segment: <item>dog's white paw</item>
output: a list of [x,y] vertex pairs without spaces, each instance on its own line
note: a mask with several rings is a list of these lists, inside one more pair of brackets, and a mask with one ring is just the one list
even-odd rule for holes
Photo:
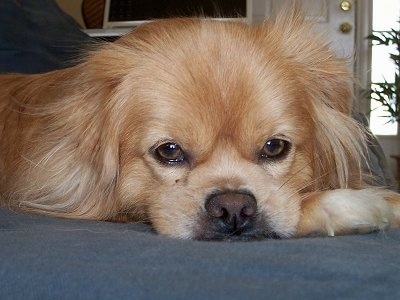
[[324,234],[331,236],[354,233],[364,233],[387,228],[389,226],[394,215],[392,210],[392,206],[385,200],[385,192],[378,189],[369,188],[360,190],[344,189],[340,189],[322,192],[312,195],[306,200],[299,225],[298,234],[300,236],[312,234]]

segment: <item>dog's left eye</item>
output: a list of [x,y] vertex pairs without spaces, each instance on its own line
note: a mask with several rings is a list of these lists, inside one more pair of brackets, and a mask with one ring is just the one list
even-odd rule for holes
[[178,144],[171,142],[167,142],[155,148],[154,153],[156,158],[161,162],[167,164],[177,164],[183,162],[185,159],[185,154],[184,152]]
[[275,138],[269,140],[265,143],[261,153],[261,158],[264,159],[280,159],[282,158],[289,152],[291,143],[287,141],[282,139]]

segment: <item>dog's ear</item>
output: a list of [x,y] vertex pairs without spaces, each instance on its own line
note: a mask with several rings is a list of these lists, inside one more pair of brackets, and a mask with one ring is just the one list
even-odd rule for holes
[[38,210],[42,213],[70,217],[109,219],[115,214],[116,203],[112,200],[119,170],[119,126],[120,118],[111,85],[106,85],[88,65],[82,64],[75,67],[50,73],[16,78],[12,77],[8,91],[15,107],[15,121],[20,129],[16,144],[10,145],[10,163],[7,190],[12,191],[7,197],[17,204],[29,210]]
[[293,63],[293,71],[297,73],[297,79],[307,85],[307,91],[312,97],[321,101],[327,106],[346,114],[350,114],[352,106],[352,86],[353,82],[345,58],[338,58],[333,51],[331,51],[329,42],[327,41],[323,32],[316,31],[313,21],[306,19],[296,4],[283,10],[273,19],[267,21],[265,25],[268,29],[268,43],[277,44],[284,59]]
[[[351,116],[353,100],[353,80],[345,58],[337,57],[329,47],[329,43],[325,42],[322,33],[316,32],[312,22],[306,20],[297,7],[293,7],[280,14],[273,20],[266,24],[269,29],[268,37],[279,45],[285,60],[290,64],[290,72],[293,72],[297,80],[303,88],[308,98],[300,101],[308,101],[309,110],[314,122],[315,133],[313,139],[313,148],[314,156],[312,160],[316,188],[342,188],[361,184],[362,163],[365,146],[365,134],[363,130]],[[354,177],[359,179],[354,183]]]

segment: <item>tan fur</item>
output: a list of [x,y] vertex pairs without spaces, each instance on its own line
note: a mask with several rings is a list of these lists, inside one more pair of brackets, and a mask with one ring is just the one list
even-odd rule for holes
[[[350,116],[352,104],[352,81],[344,61],[335,57],[328,47],[298,13],[292,12],[258,26],[198,19],[177,19],[152,22],[137,29],[113,44],[108,44],[88,55],[84,62],[72,68],[39,75],[4,75],[0,77],[0,193],[4,205],[62,217],[104,220],[149,222],[160,233],[175,237],[198,239],[220,238],[210,224],[205,207],[206,198],[217,191],[248,191],[257,201],[255,232],[249,238],[302,236],[315,233],[326,235],[362,232],[400,225],[400,195],[386,190],[369,187],[364,183],[361,169],[365,139],[363,131]],[[187,161],[183,165],[166,166],[155,159],[153,149],[166,141],[175,142],[185,151]],[[293,145],[286,157],[278,161],[260,161],[259,152],[270,138],[283,138]]]

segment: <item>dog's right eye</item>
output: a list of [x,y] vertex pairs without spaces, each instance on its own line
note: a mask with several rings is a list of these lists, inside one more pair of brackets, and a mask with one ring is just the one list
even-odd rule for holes
[[272,138],[266,142],[262,150],[261,154],[261,158],[265,160],[276,160],[284,158],[290,150],[291,146],[291,144],[287,141],[282,139],[276,138]]
[[172,142],[168,142],[161,145],[157,146],[154,151],[155,158],[162,163],[170,165],[177,164],[184,162],[185,158],[185,154],[181,147],[177,144]]

